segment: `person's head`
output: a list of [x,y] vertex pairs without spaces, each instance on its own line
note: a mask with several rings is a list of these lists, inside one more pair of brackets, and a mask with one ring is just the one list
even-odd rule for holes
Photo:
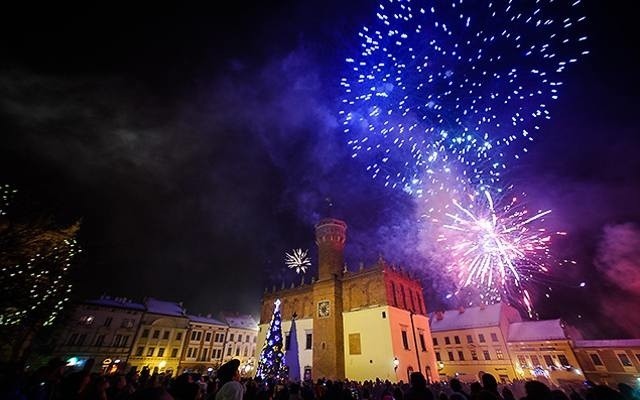
[[497,381],[493,375],[488,373],[486,373],[482,375],[482,385],[485,390],[493,391],[497,391],[497,387],[498,387]]
[[462,389],[462,385],[459,379],[455,378],[454,378],[450,380],[450,386],[452,390],[456,392],[460,392]]
[[527,381],[525,384],[525,390],[528,397],[538,399],[546,399],[551,397],[551,391],[549,387],[543,383],[539,381]]
[[561,390],[557,389],[551,391],[551,397],[549,397],[553,400],[570,400],[570,398]]
[[410,375],[410,382],[411,386],[421,388],[426,387],[426,380],[424,376],[421,372],[412,372]]
[[234,380],[239,380],[239,372],[240,360],[236,359],[232,359],[224,364],[219,368],[217,372],[217,376],[221,384]]
[[471,383],[470,388],[472,394],[474,394],[478,393],[482,390],[482,386],[478,381]]

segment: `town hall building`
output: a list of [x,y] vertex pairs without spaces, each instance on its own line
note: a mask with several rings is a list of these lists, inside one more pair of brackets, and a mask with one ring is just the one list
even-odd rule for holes
[[339,219],[327,218],[320,221],[315,228],[316,243],[318,247],[318,277],[310,283],[266,292],[263,297],[258,338],[258,344],[264,343],[276,300],[280,300],[283,333],[288,341],[294,317],[300,371],[299,376],[308,379],[347,379],[361,381],[378,378],[394,381],[408,381],[411,372],[420,371],[430,381],[438,378],[437,366],[429,324],[429,320],[420,283],[407,273],[389,265],[381,259],[374,265],[368,268],[360,267],[359,271],[349,271],[345,268],[344,255],[347,224]]

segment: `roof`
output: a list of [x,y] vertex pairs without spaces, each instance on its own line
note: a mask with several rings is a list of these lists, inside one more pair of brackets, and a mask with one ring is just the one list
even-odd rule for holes
[[574,347],[579,348],[597,348],[610,347],[614,348],[633,347],[640,347],[640,339],[614,339],[612,340],[579,340],[575,341]]
[[250,315],[224,315],[223,313],[223,318],[230,327],[235,328],[240,328],[258,330],[258,325],[255,319]]
[[185,316],[185,312],[181,304],[177,303],[159,300],[152,298],[146,298],[145,301],[147,312],[171,316]]
[[203,323],[207,324],[218,325],[226,326],[227,324],[218,320],[214,319],[210,317],[195,316],[193,315],[187,315],[187,316],[191,322]]
[[103,296],[102,298],[96,299],[87,300],[82,303],[87,304],[108,307],[112,307],[137,310],[141,311],[145,311],[145,306],[139,303],[135,303],[128,299],[118,297],[114,298]]
[[555,319],[551,320],[530,321],[518,322],[514,322],[509,325],[508,338],[509,342],[542,341],[551,340],[567,340],[568,336],[565,332],[562,321],[559,319]]
[[[447,331],[452,330],[493,326],[498,326],[500,321],[501,303],[491,305],[474,307],[463,309],[449,310],[442,312],[435,312],[430,314],[430,327],[432,332]],[[442,319],[438,319],[438,313],[442,313]]]

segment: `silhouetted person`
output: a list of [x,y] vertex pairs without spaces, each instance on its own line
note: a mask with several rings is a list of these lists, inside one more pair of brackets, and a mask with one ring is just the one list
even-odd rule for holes
[[525,384],[526,400],[551,400],[551,391],[549,387],[543,383],[538,381],[527,381]]
[[554,400],[570,400],[570,398],[561,390],[557,389],[551,391],[551,399]]
[[424,376],[421,372],[412,372],[410,376],[410,387],[404,395],[404,400],[434,400],[433,394],[429,388],[427,388],[427,384],[426,380]]
[[470,399],[470,395],[465,392],[464,391],[461,383],[459,379],[454,378],[450,380],[450,387],[453,392],[461,395],[466,400]]
[[492,397],[486,395],[489,394],[495,398],[502,400],[502,396],[498,391],[498,385],[497,381],[494,376],[488,373],[482,374],[482,385],[483,389],[480,393],[480,399],[488,399]]

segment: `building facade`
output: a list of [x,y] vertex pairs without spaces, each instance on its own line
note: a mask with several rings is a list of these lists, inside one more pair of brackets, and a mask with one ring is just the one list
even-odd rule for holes
[[518,379],[529,379],[548,380],[550,384],[575,383],[585,379],[573,349],[573,341],[582,338],[577,331],[560,320],[524,321],[516,309],[503,303],[498,304],[432,313],[431,318],[431,327],[438,364],[440,379],[447,380],[456,377],[463,381],[471,382],[478,380],[483,373],[491,373],[500,381],[506,382]]
[[181,304],[159,300],[148,297],[145,301],[146,311],[140,323],[132,348],[131,354],[128,361],[129,366],[134,367],[138,370],[148,369],[154,372],[160,372],[173,375],[180,371],[179,367],[189,327],[189,320],[184,309]]
[[189,315],[189,329],[185,337],[185,344],[181,359],[180,367],[181,371],[205,373],[217,369],[222,363],[224,343],[229,328],[226,323],[213,319],[210,315],[205,317]]
[[228,327],[227,334],[224,344],[221,362],[225,362],[234,359],[239,359],[241,363],[240,368],[241,375],[247,376],[251,376],[257,366],[256,355],[257,338],[258,334],[258,325],[254,317],[250,315],[228,314],[222,313],[221,318]]
[[358,271],[348,271],[344,263],[344,251],[347,225],[342,221],[330,218],[321,220],[316,226],[316,243],[318,247],[318,278],[307,284],[294,285],[265,293],[263,297],[258,343],[263,343],[274,308],[275,299],[280,299],[283,331],[284,336],[290,336],[291,319],[295,318],[299,353],[300,376],[310,380],[319,378],[362,380],[380,378],[395,381],[408,380],[408,374],[414,371],[421,371],[425,376],[433,378],[437,369],[427,314],[420,284],[407,274],[390,266],[380,259],[376,265],[366,269],[362,265]]
[[145,311],[145,305],[122,298],[116,298],[104,297],[96,300],[88,300],[78,304],[74,307],[69,320],[60,330],[60,341],[56,344],[53,355],[68,361],[72,365],[83,366],[88,359],[94,359],[94,370],[102,370],[106,372],[112,372],[126,365],[141,319]]
[[617,385],[619,383],[625,383],[635,387],[640,381],[640,339],[621,340],[577,340],[574,345],[574,349],[583,371],[587,379],[599,384]]
[[509,325],[513,322],[520,322],[521,318],[517,310],[504,304],[496,304],[486,306],[436,312],[432,313],[430,326],[433,337],[433,344],[438,365],[438,375],[441,380],[447,380],[456,377],[463,381],[469,382],[478,380],[481,373],[491,373],[500,381],[509,381],[515,379],[517,375],[509,356],[507,342]]

